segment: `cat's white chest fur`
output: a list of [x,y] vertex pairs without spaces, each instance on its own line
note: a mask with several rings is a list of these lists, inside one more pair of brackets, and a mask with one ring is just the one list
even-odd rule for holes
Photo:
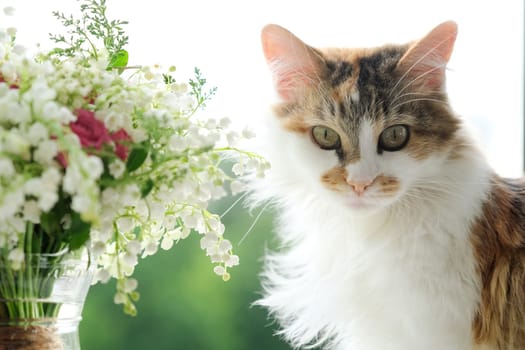
[[[267,147],[267,156],[273,164],[272,172],[256,190],[261,199],[272,198],[280,205],[278,230],[282,241],[288,248],[267,258],[264,276],[265,297],[259,303],[268,307],[282,326],[283,334],[291,343],[300,347],[318,341],[328,349],[347,350],[470,350],[474,348],[471,329],[480,297],[479,277],[470,239],[471,223],[481,214],[481,206],[489,187],[487,165],[470,149],[469,161],[447,161],[433,172],[427,180],[448,177],[448,187],[436,198],[413,199],[410,205],[362,217],[326,195],[326,191],[305,176],[301,164],[321,164],[307,159],[292,159],[281,151]],[[275,143],[288,150],[297,158],[296,148],[306,148],[308,142],[288,137],[286,142]],[[315,173],[315,169],[307,169],[308,173]]]
[[308,202],[284,215],[286,222],[284,230],[301,229],[306,238],[295,245],[287,252],[273,258],[268,276],[273,285],[264,303],[285,318],[285,330],[292,339],[302,342],[316,331],[332,337],[338,349],[353,350],[382,349],[389,350],[431,349],[472,350],[471,327],[479,296],[479,284],[475,270],[476,265],[468,239],[468,226],[436,219],[425,224],[419,219],[428,214],[414,209],[408,217],[375,218],[370,225],[352,221],[351,217],[344,219],[339,212],[314,205],[308,210]]

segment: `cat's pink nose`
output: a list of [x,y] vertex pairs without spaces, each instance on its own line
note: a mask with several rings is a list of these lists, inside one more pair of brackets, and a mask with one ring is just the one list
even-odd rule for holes
[[373,184],[374,180],[364,181],[355,181],[351,179],[347,179],[346,181],[357,195],[360,196],[365,192],[367,188],[368,188]]

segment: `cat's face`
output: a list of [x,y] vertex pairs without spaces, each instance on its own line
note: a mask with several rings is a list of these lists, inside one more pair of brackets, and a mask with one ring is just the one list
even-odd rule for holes
[[300,161],[308,163],[306,167],[311,174],[302,175],[315,177],[327,194],[340,200],[342,204],[356,210],[375,210],[418,194],[417,188],[432,187],[432,178],[446,158],[453,157],[456,145],[454,136],[459,122],[450,109],[444,89],[446,64],[450,56],[456,35],[456,25],[450,21],[437,27],[424,38],[412,44],[371,49],[332,49],[320,50],[309,47],[283,28],[273,25],[267,26],[263,31],[263,46],[266,57],[273,71],[277,90],[283,101],[274,108],[283,128],[301,141],[302,146],[295,150]]

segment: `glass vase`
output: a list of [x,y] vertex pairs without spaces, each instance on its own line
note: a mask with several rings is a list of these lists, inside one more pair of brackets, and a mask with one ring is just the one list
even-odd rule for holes
[[59,253],[61,254],[32,254],[25,256],[23,263],[15,268],[11,264],[0,260],[0,350],[80,350],[78,327],[81,317],[84,302],[91,283],[93,272],[86,254]]

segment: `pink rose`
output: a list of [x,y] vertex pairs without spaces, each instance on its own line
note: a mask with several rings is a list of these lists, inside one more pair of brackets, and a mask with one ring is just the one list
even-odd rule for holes
[[111,134],[110,136],[111,140],[115,143],[115,153],[120,159],[124,161],[127,159],[128,153],[128,147],[125,145],[131,141],[131,137],[128,134],[124,129],[121,129],[116,132]]
[[[110,134],[106,128],[103,122],[97,119],[94,112],[83,109],[79,109],[75,111],[78,119],[74,122],[70,123],[70,128],[79,138],[82,147],[100,150],[106,145],[110,145],[114,144],[115,148],[115,154],[124,161],[126,160],[129,152],[127,144],[131,142],[131,138],[124,129],[121,129],[116,132]],[[68,166],[67,155],[61,152],[55,158],[64,168]]]
[[83,147],[93,148],[100,150],[103,145],[111,142],[110,136],[103,122],[96,118],[94,112],[83,109],[79,109],[76,111],[77,119],[75,122],[70,123],[71,130],[78,136]]

